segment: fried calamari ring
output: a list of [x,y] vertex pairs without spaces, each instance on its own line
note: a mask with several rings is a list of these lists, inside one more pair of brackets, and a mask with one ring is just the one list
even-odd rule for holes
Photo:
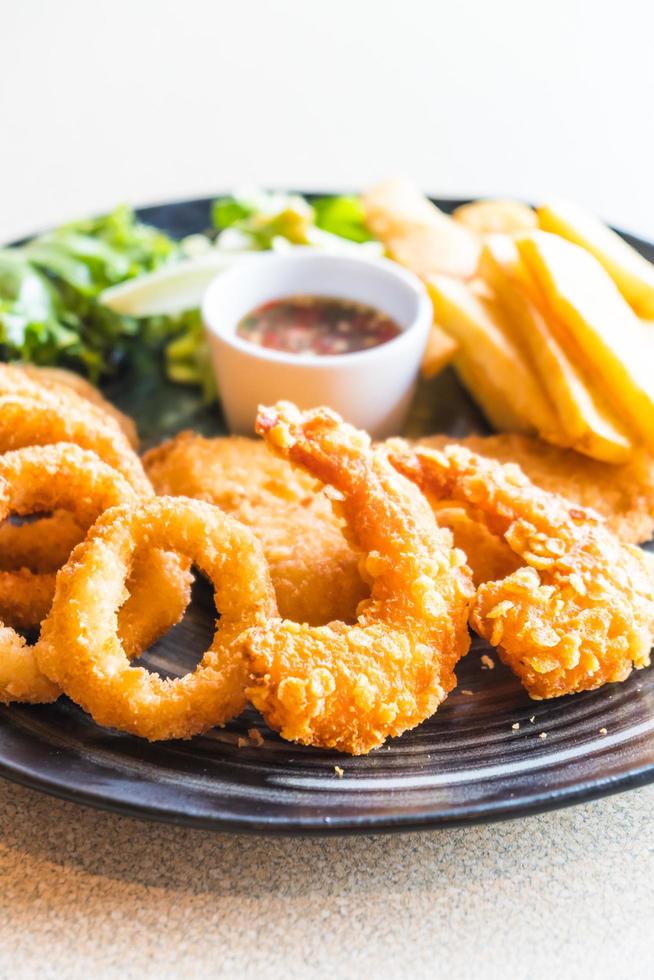
[[13,571],[25,568],[35,572],[56,572],[67,560],[70,553],[74,547],[84,536],[84,531],[76,520],[72,512],[60,509],[50,515],[20,524],[6,522],[0,526],[0,571]]
[[104,397],[96,387],[77,373],[59,367],[45,367],[22,363],[11,366],[21,371],[35,382],[49,389],[71,391],[84,400],[92,403],[115,421],[121,429],[135,451],[139,448],[139,439],[137,429],[133,419],[121,411]]
[[82,448],[94,451],[104,462],[118,470],[139,493],[152,494],[151,485],[144,472],[139,459],[118,427],[111,419],[103,419],[91,404],[74,410],[71,403],[42,388],[37,395],[25,395],[16,391],[0,396],[0,453],[30,446],[42,446],[60,442],[74,443]]
[[0,572],[0,623],[21,632],[36,629],[49,610],[54,592],[56,574],[52,572],[48,573],[36,573],[27,568]]
[[[53,398],[60,404],[67,406],[68,410],[73,413],[83,412],[87,417],[92,418],[101,425],[110,425],[127,438],[126,433],[115,414],[118,410],[110,411],[106,406],[110,405],[99,394],[100,405],[97,398],[85,397],[75,389],[74,384],[66,384],[45,376],[36,376],[35,372],[48,371],[48,369],[32,368],[24,365],[8,364],[0,364],[0,395],[17,394],[40,399],[46,397],[50,402]],[[91,392],[95,390],[89,385]]]
[[[61,444],[44,447],[33,447],[12,451],[0,457],[0,478],[4,483],[0,496],[0,520],[6,521],[9,516],[24,516],[49,510],[55,505],[68,510],[77,526],[80,540],[84,532],[105,509],[135,498],[136,494],[120,474],[102,463],[96,455],[71,444]],[[0,621],[20,631],[37,627],[48,612],[54,592],[55,571],[40,572],[27,565],[0,572]],[[21,527],[2,526],[21,539],[21,547],[36,534],[35,525],[26,524]],[[66,554],[60,564],[68,560]]]
[[[95,722],[153,740],[188,737],[227,722],[244,708],[247,671],[240,640],[243,631],[277,614],[272,584],[261,548],[251,532],[210,504],[184,498],[158,497],[110,510],[99,519],[59,574],[53,604],[35,652],[42,671],[94,717]],[[220,618],[212,643],[194,672],[178,678],[168,679],[130,665],[115,628],[115,612],[124,595],[126,573],[137,550],[155,547],[177,552],[189,558],[212,582]]]
[[[97,394],[104,405],[98,406],[80,395],[71,386],[52,379],[50,369],[1,364],[0,369],[0,395],[22,396],[36,400],[42,405],[55,406],[66,417],[81,417],[85,420],[84,429],[87,437],[93,422],[99,433],[108,433],[111,439],[116,435],[115,450],[122,449],[126,462],[126,467],[119,467],[137,488],[145,492],[152,492],[143,475],[141,468],[119,428],[119,419],[112,417],[108,404]],[[76,535],[69,516],[64,512],[47,518],[46,524],[40,520],[24,526],[5,525],[0,531],[0,567],[6,571],[25,567],[37,572],[54,571],[64,563],[72,548],[84,535],[80,530]],[[5,442],[4,449],[30,444],[30,438],[15,441],[22,428],[14,436],[14,441]],[[34,441],[40,445],[54,440],[40,433]],[[110,452],[104,455],[112,465],[118,465],[115,455]],[[93,388],[76,375],[70,375],[84,386],[94,392]],[[89,446],[92,441],[82,438],[73,440]],[[66,442],[73,433],[66,434],[60,428],[60,434]],[[34,557],[30,560],[24,557],[32,552]],[[102,449],[100,442],[91,448]],[[69,372],[63,372],[63,376],[69,380]],[[55,441],[60,441],[55,429]],[[59,376],[57,369],[52,369],[55,375]],[[0,452],[3,441],[0,436]]]
[[381,449],[371,449],[369,438],[326,409],[302,413],[292,404],[279,403],[275,408],[261,408],[256,425],[272,449],[332,487],[350,534],[365,555],[361,568],[372,584],[371,598],[360,603],[357,622],[353,627],[338,621],[316,628],[284,620],[272,620],[251,630],[243,637],[253,679],[246,693],[271,726],[288,739],[362,755],[431,716],[455,684],[454,666],[469,648],[468,609],[474,590],[463,553],[452,548],[450,532],[438,528],[426,500],[417,488],[394,470]]
[[[59,444],[54,446],[28,448],[8,453],[0,458],[0,521],[12,514],[24,515],[62,507],[71,508],[82,527],[91,523],[102,511],[117,504],[140,499],[122,476],[91,453],[73,445]],[[21,700],[36,702],[53,699],[59,692],[38,670],[31,647],[6,624],[12,614],[16,622],[28,620],[31,627],[34,614],[33,604],[38,602],[47,613],[50,606],[55,583],[53,574],[40,575],[23,570],[0,573],[0,613],[3,642],[0,646],[0,701]],[[161,634],[181,618],[188,602],[191,581],[188,568],[174,556],[157,550],[144,554],[140,563],[134,563],[130,581],[131,593],[118,614],[119,628],[125,647],[132,656],[142,651]]]

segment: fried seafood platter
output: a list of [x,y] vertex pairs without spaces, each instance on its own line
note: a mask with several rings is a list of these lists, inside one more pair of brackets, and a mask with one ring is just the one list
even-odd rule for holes
[[[568,392],[577,396],[581,422],[557,413],[553,386],[523,401],[503,383],[495,401],[492,369],[477,391],[473,332],[488,314],[490,285],[505,270],[511,265],[496,237],[512,235],[531,283],[523,292],[551,331],[560,278],[546,279],[559,259],[537,235],[534,212],[512,202],[481,202],[458,209],[455,231],[398,189],[368,196],[369,225],[394,259],[424,278],[444,318],[433,327],[421,382],[403,433],[377,439],[325,403],[303,408],[285,397],[260,404],[249,435],[229,435],[216,404],[163,378],[154,364],[123,366],[101,390],[77,373],[22,363],[0,363],[0,773],[77,801],[195,826],[258,830],[309,831],[413,827],[513,815],[592,796],[654,777],[654,684],[649,662],[654,641],[654,459],[638,418],[620,410],[619,390],[638,390],[647,406],[647,381],[611,367],[629,360],[604,332],[602,353],[584,360],[568,335],[557,334]],[[510,357],[543,387],[543,361],[534,360],[534,347],[515,341]],[[641,322],[649,294],[634,271],[620,294],[638,303]],[[607,401],[600,400],[596,371],[607,368]],[[564,216],[544,211],[552,235]]]

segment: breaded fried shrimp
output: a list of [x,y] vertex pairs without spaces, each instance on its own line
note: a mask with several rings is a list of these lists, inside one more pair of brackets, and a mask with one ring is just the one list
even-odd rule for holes
[[598,688],[605,683],[624,680],[633,669],[649,665],[654,626],[654,576],[643,552],[631,545],[621,543],[598,514],[534,486],[514,463],[504,465],[454,445],[438,450],[403,448],[390,454],[400,472],[421,470],[422,480],[434,494],[466,503],[493,533],[501,535],[525,566],[500,580],[487,582],[479,588],[472,607],[470,622],[475,630],[497,648],[501,659],[516,673],[532,698],[539,699]]
[[272,727],[290,740],[362,755],[431,716],[455,684],[454,665],[468,650],[467,612],[473,591],[471,577],[462,553],[451,546],[451,534],[437,526],[429,506],[418,490],[390,466],[382,449],[371,449],[369,438],[325,408],[303,413],[287,402],[260,411],[256,427],[272,449],[326,483],[354,541],[363,553],[362,572],[371,584],[371,598],[359,604],[357,623],[350,625],[337,621],[315,628],[286,620],[274,619],[244,634],[252,679],[247,695]]

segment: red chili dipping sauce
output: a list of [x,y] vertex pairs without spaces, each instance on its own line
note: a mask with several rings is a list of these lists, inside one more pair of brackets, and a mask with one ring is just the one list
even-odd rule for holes
[[236,334],[243,339],[265,348],[288,353],[319,356],[347,354],[369,349],[388,342],[400,334],[401,329],[393,319],[376,308],[354,301],[324,296],[299,295],[267,302],[257,307],[241,319],[236,328]]

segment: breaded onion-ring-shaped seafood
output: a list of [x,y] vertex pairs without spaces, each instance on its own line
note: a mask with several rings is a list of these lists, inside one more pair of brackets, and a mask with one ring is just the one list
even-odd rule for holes
[[[157,549],[146,555],[136,555],[127,584],[129,598],[119,612],[118,623],[123,645],[131,656],[135,656],[147,649],[182,618],[189,601],[193,577],[188,565],[173,555]],[[55,591],[56,573],[35,573],[26,567],[8,572],[0,572],[0,622],[21,632],[37,629],[49,612]]]
[[32,521],[19,524],[7,522],[0,525],[0,571],[12,571],[26,568],[33,572],[56,572],[66,561],[73,548],[83,537],[85,533],[72,513],[64,509],[60,509],[49,515]]
[[21,371],[37,383],[49,389],[71,391],[81,398],[93,404],[116,422],[123,432],[133,449],[137,450],[139,446],[139,439],[137,429],[133,419],[121,411],[104,397],[98,389],[81,375],[62,368],[20,363],[12,366],[16,369]]
[[[76,412],[82,411],[90,418],[103,425],[109,425],[119,431],[132,446],[131,442],[116,415],[117,410],[109,411],[106,406],[112,407],[97,393],[103,404],[99,403],[97,398],[84,397],[71,383],[66,384],[43,375],[37,377],[36,372],[45,372],[49,370],[31,366],[0,363],[0,395],[17,394],[40,399],[45,397],[49,401],[54,399],[60,404],[66,405],[69,411]],[[89,385],[91,392],[95,390]],[[67,376],[70,372],[64,372]]]
[[118,427],[111,419],[102,419],[99,412],[94,415],[94,407],[90,405],[73,409],[71,403],[44,389],[35,395],[26,395],[16,392],[0,395],[0,453],[30,446],[42,446],[60,442],[74,443],[85,449],[93,450],[104,462],[118,470],[137,491],[146,494],[153,492],[139,459]]
[[654,576],[643,552],[631,545],[621,543],[598,514],[536,487],[515,464],[500,464],[458,446],[446,446],[441,450],[416,449],[392,454],[392,461],[403,472],[422,470],[421,480],[434,493],[467,503],[495,534],[501,534],[525,566],[498,581],[487,582],[479,588],[472,607],[470,622],[475,630],[497,648],[501,659],[515,672],[532,698],[541,699],[600,687],[607,682],[623,681],[633,669],[648,666],[654,631]]
[[[111,464],[117,465],[117,452],[121,449],[126,461],[123,472],[142,492],[151,492],[140,465],[119,428],[117,419],[112,416],[107,402],[104,406],[93,405],[69,386],[51,379],[49,369],[41,369],[26,365],[21,366],[0,364],[0,396],[24,396],[60,412],[66,417],[85,418],[84,433],[88,436],[92,422],[96,425],[98,435],[102,434],[114,443],[113,450],[104,453]],[[81,529],[76,535],[70,515],[62,512],[24,526],[4,525],[0,530],[0,568],[8,569],[28,568],[35,572],[54,571],[64,563],[72,548],[83,536]],[[30,444],[30,438],[17,438],[24,430],[18,426],[13,439],[0,440],[0,451]],[[40,444],[59,440],[55,432],[54,440],[43,435],[42,428],[35,442]],[[70,438],[71,431],[67,437],[59,426],[59,430],[65,442]],[[78,441],[90,446],[90,440],[83,438]],[[33,547],[33,558],[25,560]],[[79,380],[91,390],[96,391],[80,378]],[[28,410],[35,411],[35,407],[31,402]],[[99,439],[95,448],[102,448]],[[68,379],[69,372],[61,372]],[[4,425],[0,419],[0,432]],[[31,420],[32,432],[35,423]],[[51,369],[58,376],[57,369]]]
[[[74,445],[62,443],[44,447],[30,447],[0,455],[0,521],[11,514],[24,516],[52,508],[69,508],[81,535],[103,511],[120,503],[136,500],[137,494],[118,472],[105,464],[93,453]],[[143,650],[182,616],[189,599],[191,578],[189,571],[173,556],[154,550],[136,561],[132,573],[132,595],[119,611],[120,630],[132,655]],[[29,602],[29,588],[42,586],[47,613],[54,589],[54,573],[41,574],[24,570],[0,572],[0,617],[5,615],[7,603],[20,602],[20,581],[26,582],[26,598]],[[43,619],[32,616],[23,628],[33,627]],[[22,530],[31,532],[33,525],[24,525]]]
[[[82,526],[88,524],[107,507],[140,499],[124,479],[90,452],[73,445],[60,444],[52,446],[27,448],[0,456],[0,520],[13,513],[22,515],[63,506],[73,509]],[[118,612],[118,629],[130,657],[138,654],[182,617],[189,599],[191,579],[187,567],[173,555],[154,549],[144,554],[140,563],[134,562],[129,582],[131,593]],[[0,623],[0,702],[19,700],[36,703],[55,699],[60,692],[38,669],[33,650],[6,622]],[[2,602],[18,604],[40,601],[49,609],[55,584],[55,575],[36,575],[26,571],[0,573],[0,594]],[[33,614],[25,612],[23,617],[28,618]]]
[[[79,541],[85,531],[104,510],[119,503],[133,499],[136,494],[119,473],[100,461],[97,456],[74,445],[62,443],[44,447],[30,447],[9,452],[0,457],[0,519],[4,521],[15,515],[22,517],[56,508],[66,508],[78,529]],[[48,611],[54,593],[55,571],[37,571],[27,564],[0,572],[0,621],[20,631],[37,627]],[[19,539],[20,547],[35,536],[37,525],[26,524],[21,527],[1,525],[0,530],[6,529]],[[41,564],[46,563],[44,554],[38,556]],[[43,549],[48,547],[43,539]],[[61,564],[68,559],[66,554]]]
[[[189,737],[226,722],[244,709],[247,669],[240,640],[243,630],[263,622],[277,612],[272,585],[262,549],[250,531],[210,504],[179,497],[156,497],[112,509],[99,519],[59,573],[52,608],[43,626],[36,653],[40,668],[99,723],[152,740]],[[137,550],[154,547],[174,551],[189,558],[212,582],[220,618],[212,643],[194,672],[178,678],[165,679],[140,667],[131,667],[115,628],[115,611],[123,599],[126,573]]]
[[253,678],[247,695],[271,726],[287,739],[362,755],[431,716],[455,684],[454,666],[469,649],[468,608],[473,592],[471,575],[462,552],[452,548],[450,532],[438,528],[423,494],[390,466],[382,449],[372,450],[368,436],[352,428],[326,408],[303,413],[290,403],[280,403],[274,408],[261,408],[256,424],[269,446],[331,487],[352,539],[364,554],[361,569],[371,584],[371,597],[360,604],[355,626],[338,621],[316,628],[285,620],[272,620],[250,631],[244,639]]

